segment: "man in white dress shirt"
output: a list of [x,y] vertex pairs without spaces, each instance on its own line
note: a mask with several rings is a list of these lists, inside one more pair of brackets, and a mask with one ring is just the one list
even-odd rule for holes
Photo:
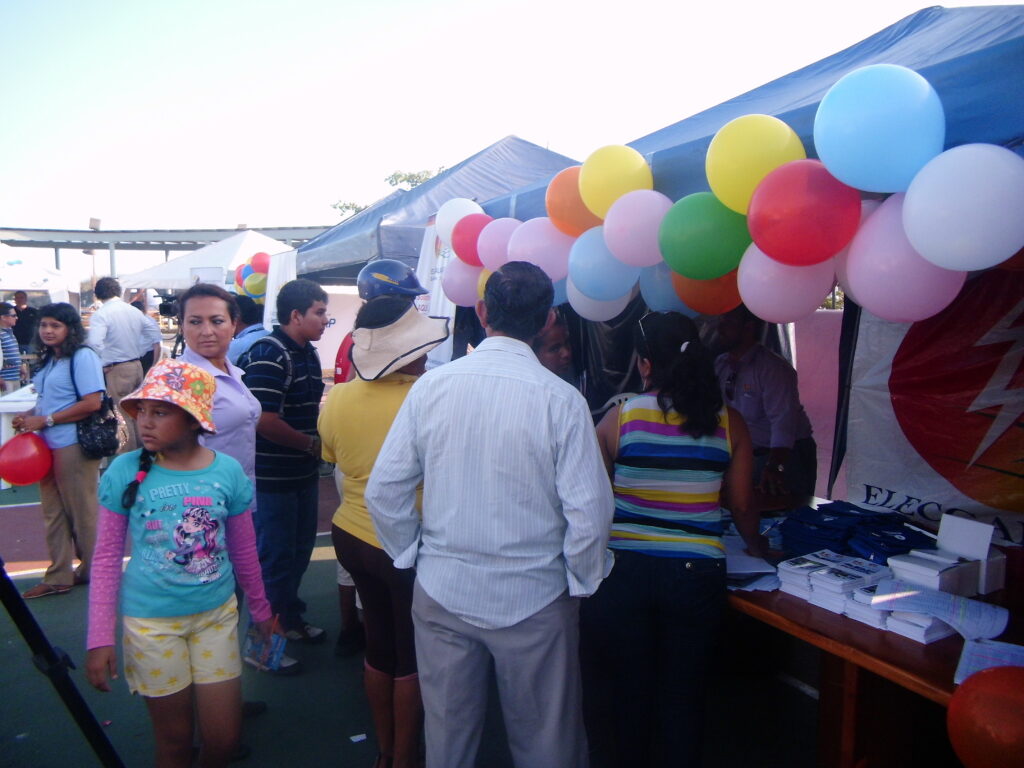
[[[107,392],[116,407],[123,396],[137,389],[143,381],[143,369],[139,358],[152,348],[154,352],[154,363],[159,360],[161,339],[158,326],[149,322],[145,315],[121,299],[121,286],[114,277],[103,277],[98,280],[94,288],[95,296],[103,305],[90,316],[87,343],[101,356]],[[128,439],[121,452],[128,452],[138,447],[133,419],[126,419]]]
[[[580,768],[587,765],[586,738],[582,722],[578,653],[578,598],[593,594],[611,567],[607,546],[614,502],[586,402],[574,388],[543,367],[529,346],[532,339],[551,321],[552,286],[548,277],[532,264],[511,261],[491,276],[476,311],[488,337],[468,356],[429,371],[412,387],[385,441],[368,484],[366,500],[381,541],[398,568],[417,568],[413,609],[420,680],[425,712],[428,767],[458,768],[474,766],[486,708],[488,676],[492,658],[511,752],[519,768]],[[416,487],[423,484],[422,521],[415,508]]]

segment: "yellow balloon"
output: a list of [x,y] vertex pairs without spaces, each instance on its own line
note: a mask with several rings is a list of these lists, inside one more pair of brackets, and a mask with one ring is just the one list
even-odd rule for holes
[[806,152],[797,134],[786,123],[772,116],[760,114],[749,114],[730,121],[718,131],[708,147],[705,166],[707,178],[712,191],[725,206],[741,214],[746,214],[752,194],[763,178],[774,169],[786,163],[806,158]]
[[478,298],[483,300],[486,286],[488,280],[493,273],[493,271],[486,268],[483,268],[478,280],[477,289]]
[[603,219],[613,203],[623,195],[631,191],[642,189],[653,189],[653,176],[650,168],[642,155],[632,148],[622,145],[609,145],[601,148],[593,152],[582,165],[579,175],[579,186],[580,196],[585,206],[595,215]]
[[253,273],[244,279],[244,288],[247,294],[254,299],[262,296],[266,293],[267,275],[259,273]]

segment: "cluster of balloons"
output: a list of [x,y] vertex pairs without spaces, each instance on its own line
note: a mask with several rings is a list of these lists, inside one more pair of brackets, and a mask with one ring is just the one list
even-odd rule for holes
[[235,271],[234,286],[238,295],[247,295],[259,304],[265,300],[267,281],[267,275],[270,264],[271,256],[265,252],[258,252],[237,267]]
[[650,309],[721,315],[743,302],[755,315],[772,322],[791,322],[813,312],[837,283],[856,301],[882,319],[903,322],[922,320],[942,310],[957,296],[969,272],[1003,263],[1024,247],[1024,218],[1018,210],[1024,198],[1024,158],[995,145],[969,144],[944,151],[945,115],[937,93],[921,75],[905,67],[882,64],[857,69],[838,80],[821,101],[814,122],[814,144],[820,159],[809,159],[800,138],[786,123],[770,115],[752,114],[733,119],[719,130],[708,147],[704,167],[711,192],[696,192],[674,202],[654,189],[653,173],[642,155],[627,146],[606,146],[592,153],[581,166],[567,168],[554,177],[546,190],[546,216],[522,222],[512,218],[491,219],[474,201],[458,198],[443,204],[436,217],[438,237],[458,256],[446,268],[441,285],[454,303],[468,307],[476,302],[491,271],[512,260],[530,261],[543,269],[555,283],[556,301],[568,301],[579,315],[589,320],[609,320],[621,312],[638,289]]
[[0,447],[0,477],[12,485],[29,485],[38,482],[48,474],[52,466],[52,452],[44,440],[35,432],[26,432],[14,436]]

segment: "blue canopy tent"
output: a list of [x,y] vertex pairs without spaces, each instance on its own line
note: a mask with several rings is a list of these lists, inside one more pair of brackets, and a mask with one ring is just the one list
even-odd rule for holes
[[299,247],[297,257],[297,274],[328,283],[353,282],[359,270],[368,260],[384,257],[402,260],[415,266],[427,222],[445,201],[458,197],[485,200],[541,179],[547,179],[577,161],[513,136],[508,136],[413,189],[397,191]]
[[[947,118],[946,146],[950,147],[971,142],[986,142],[1007,146],[1024,154],[1024,5],[957,8],[930,7],[917,12],[846,49],[721,104],[629,143],[644,155],[652,169],[656,188],[674,201],[690,193],[709,190],[704,171],[705,152],[715,133],[730,120],[748,114],[772,114],[796,130],[811,157],[816,157],[813,144],[813,122],[818,103],[832,85],[845,74],[860,67],[880,63],[900,64],[920,72],[934,87],[942,100]],[[523,220],[545,215],[544,197],[549,178],[482,204],[486,212],[494,217],[513,216]]]
[[[926,7],[847,49],[628,144],[645,156],[653,172],[655,188],[674,200],[709,188],[705,174],[705,153],[716,132],[730,120],[748,114],[772,114],[787,123],[800,136],[810,157],[816,157],[813,141],[813,122],[819,102],[833,84],[852,70],[878,63],[900,64],[921,73],[937,91],[946,113],[946,148],[974,142],[996,143],[1024,155],[1024,5],[959,8]],[[639,298],[612,323],[571,323],[574,342],[591,391],[585,393],[594,408],[607,398],[636,384],[630,378],[629,330],[644,309]],[[839,353],[840,389],[829,491],[844,455],[850,376],[860,311],[852,301],[847,300]],[[483,203],[484,210],[493,217],[510,216],[523,220],[546,215],[544,200],[548,179]]]

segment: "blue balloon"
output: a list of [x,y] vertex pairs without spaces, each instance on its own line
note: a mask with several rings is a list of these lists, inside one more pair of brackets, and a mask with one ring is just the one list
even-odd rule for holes
[[605,244],[602,225],[590,229],[579,236],[571,248],[569,256],[569,277],[578,291],[588,298],[598,301],[610,301],[620,298],[630,292],[639,277],[641,268],[623,263],[614,257]]
[[559,306],[568,302],[567,287],[567,277],[553,283],[554,293],[554,298],[552,304],[553,308]]
[[917,173],[926,163],[943,151],[945,136],[945,119],[943,106],[936,92],[929,82],[915,71],[898,65],[878,64],[854,70],[835,83],[820,102],[814,121],[814,143],[818,156],[830,173],[845,184],[861,190],[876,192],[898,192],[906,190]]
[[652,311],[673,311],[681,313],[694,318],[698,313],[687,306],[675,291],[671,278],[672,271],[664,261],[659,264],[642,269],[639,278],[641,296],[648,308]]

